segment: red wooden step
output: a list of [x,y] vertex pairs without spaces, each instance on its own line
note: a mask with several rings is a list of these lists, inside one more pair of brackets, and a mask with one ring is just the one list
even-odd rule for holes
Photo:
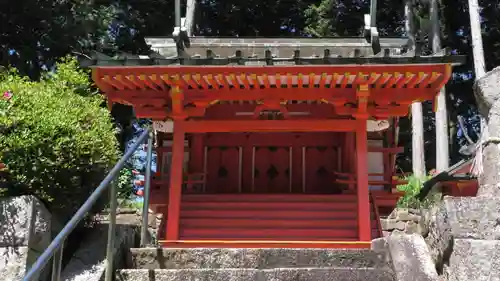
[[245,228],[249,227],[258,229],[259,228],[320,228],[357,228],[357,220],[327,220],[305,219],[300,220],[292,219],[230,219],[194,218],[185,218],[180,221],[181,228],[207,228],[211,227],[216,228],[225,228],[229,227],[240,228]]
[[181,206],[183,210],[194,209],[234,209],[238,210],[247,209],[284,209],[307,210],[352,210],[357,208],[356,202],[290,202],[286,201],[274,202],[217,202],[210,201],[206,202],[198,202],[189,201],[185,202],[182,202]]
[[357,217],[357,213],[353,211],[314,211],[306,210],[302,211],[298,210],[225,210],[188,210],[182,209],[180,215],[181,219],[186,218],[212,218],[216,219],[223,218],[245,218],[258,219],[265,218],[284,219],[288,218],[303,219],[322,219],[355,220]]
[[357,202],[357,197],[354,195],[319,195],[297,194],[187,194],[182,197],[182,202],[254,202]]
[[292,228],[288,229],[272,228],[249,229],[241,228],[185,228],[180,230],[180,235],[181,239],[225,239],[229,238],[234,239],[250,239],[250,240],[262,238],[271,240],[274,239],[281,239],[294,240],[303,238],[306,239],[324,239],[342,237],[357,237],[358,233],[357,229],[312,229]]

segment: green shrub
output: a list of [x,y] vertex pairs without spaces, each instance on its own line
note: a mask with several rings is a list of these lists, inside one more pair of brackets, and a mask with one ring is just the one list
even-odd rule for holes
[[0,184],[0,195],[11,195],[34,194],[46,202],[49,208],[63,219],[70,218],[103,179],[119,158],[119,153],[115,130],[109,113],[103,105],[104,100],[91,86],[88,73],[78,68],[77,61],[68,58],[60,62],[55,73],[45,73],[41,81],[31,81],[27,78],[21,77],[12,70],[0,74],[0,95],[11,93],[13,97],[0,96],[0,161],[6,164],[8,173]]
[[[432,177],[427,175],[424,179],[419,179],[412,175],[403,178],[409,182],[403,185],[398,185],[397,189],[400,191],[405,192],[405,194],[398,202],[398,207],[405,208],[424,208],[431,203],[427,200],[421,201],[416,197],[420,192],[424,182]],[[426,196],[430,200],[434,200],[430,198],[434,196]]]

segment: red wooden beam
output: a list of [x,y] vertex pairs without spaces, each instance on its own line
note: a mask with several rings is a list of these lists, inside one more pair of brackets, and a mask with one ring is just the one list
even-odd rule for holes
[[354,120],[324,120],[321,119],[317,120],[255,120],[205,121],[180,121],[175,125],[183,128],[181,129],[188,133],[221,132],[350,132],[356,130],[357,122]]
[[399,73],[411,72],[415,73],[422,72],[443,72],[449,64],[408,64],[386,65],[370,65],[324,65],[320,66],[316,65],[312,66],[304,65],[282,66],[241,66],[235,65],[213,66],[191,66],[187,65],[151,66],[127,66],[122,68],[111,66],[98,66],[93,69],[100,69],[103,74],[115,73],[120,74],[129,74],[132,72],[139,71],[145,74],[161,74],[168,73],[174,75],[192,74],[201,75],[224,73],[234,73],[239,75],[249,73],[261,74],[278,73],[281,75],[285,75],[289,74],[294,75],[300,74],[305,75],[312,73],[360,73],[358,72],[369,73],[373,72],[382,73],[401,72]]
[[366,120],[360,119],[361,120],[356,120],[358,124],[356,134],[356,144],[357,180],[358,219],[359,241],[371,241],[371,227],[370,210],[368,169],[367,165],[368,149],[368,140],[366,128]]

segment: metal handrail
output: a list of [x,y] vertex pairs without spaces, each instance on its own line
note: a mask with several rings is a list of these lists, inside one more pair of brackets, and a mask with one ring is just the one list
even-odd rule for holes
[[51,258],[53,259],[52,274],[52,281],[60,281],[61,267],[63,247],[64,242],[93,206],[111,183],[110,196],[110,206],[108,236],[106,258],[106,262],[105,281],[112,281],[114,260],[113,256],[116,221],[117,197],[117,192],[116,188],[117,184],[116,179],[120,171],[128,160],[132,157],[135,151],[147,140],[147,156],[144,197],[143,216],[141,236],[141,246],[145,246],[147,238],[148,215],[152,151],[152,136],[150,130],[145,130],[139,137],[134,144],[116,164],[104,179],[50,244],[44,252],[38,258],[23,278],[22,281],[33,281],[38,280],[38,277]]

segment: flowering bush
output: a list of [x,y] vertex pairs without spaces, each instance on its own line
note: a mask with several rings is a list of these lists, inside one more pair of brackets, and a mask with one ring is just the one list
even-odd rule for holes
[[79,69],[76,61],[67,59],[57,65],[57,73],[46,73],[40,81],[32,81],[19,75],[14,71],[0,73],[0,138],[0,163],[4,163],[8,176],[0,177],[0,195],[11,195],[34,194],[48,203],[48,207],[59,214],[68,217],[76,211],[98,185],[119,158],[119,152],[114,127],[108,110],[102,105],[104,101],[91,86],[88,73]]

